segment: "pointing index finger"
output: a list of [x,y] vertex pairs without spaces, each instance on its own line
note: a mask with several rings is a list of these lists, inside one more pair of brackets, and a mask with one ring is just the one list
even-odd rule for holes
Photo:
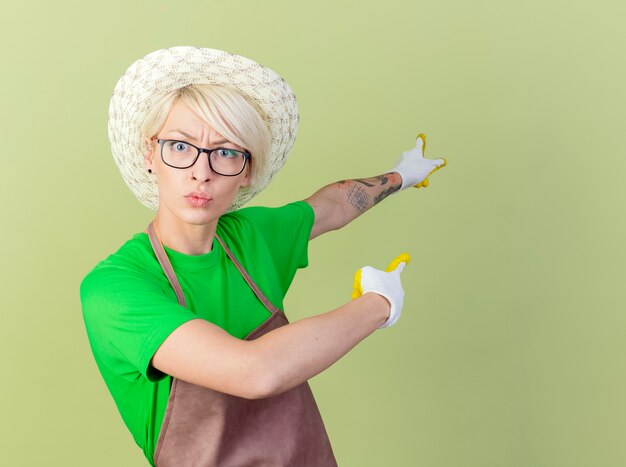
[[425,152],[426,146],[426,136],[422,133],[421,133],[417,135],[416,140],[416,147],[421,148],[423,154]]

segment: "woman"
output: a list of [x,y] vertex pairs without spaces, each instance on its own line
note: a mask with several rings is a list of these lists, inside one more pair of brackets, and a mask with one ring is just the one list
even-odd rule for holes
[[428,175],[446,163],[443,159],[427,160],[422,157],[423,137],[390,173],[368,179],[346,180],[324,187],[308,199],[278,208],[238,208],[265,187],[283,164],[295,138],[298,117],[295,97],[284,80],[272,71],[248,59],[217,50],[178,47],[156,51],[132,64],[117,84],[110,106],[109,135],[115,160],[132,192],[157,214],[145,233],[137,234],[89,273],[80,285],[85,324],[96,362],[125,422],[150,463],[159,466],[216,465],[281,465],[316,466],[337,465],[307,380],[327,368],[377,328],[389,326],[400,317],[403,297],[400,275],[407,259],[401,258],[390,273],[367,267],[359,271],[356,298],[332,311],[289,324],[281,310],[284,297],[297,269],[307,265],[307,241],[321,234],[342,227],[393,192],[415,185],[426,186]]

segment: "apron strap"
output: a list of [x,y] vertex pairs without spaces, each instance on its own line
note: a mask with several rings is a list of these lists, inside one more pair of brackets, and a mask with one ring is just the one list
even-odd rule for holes
[[153,249],[158,260],[176,295],[178,302],[181,306],[186,307],[186,303],[183,291],[172,267],[169,259],[157,235],[152,221],[147,228],[147,232]]
[[257,297],[263,304],[266,308],[269,311],[273,314],[281,311],[271,303],[256,284],[248,273],[235,257],[231,251],[217,234],[215,236],[223,248],[230,259],[253,291]]
[[[153,224],[151,221],[146,231],[148,235],[153,249],[158,260],[176,295],[178,302],[181,306],[186,307],[186,303],[182,289],[174,271],[170,261],[159,239]],[[274,314],[281,311],[273,305],[256,284],[248,273],[235,257],[231,251],[217,234],[215,236],[229,258],[257,297],[270,313]]]

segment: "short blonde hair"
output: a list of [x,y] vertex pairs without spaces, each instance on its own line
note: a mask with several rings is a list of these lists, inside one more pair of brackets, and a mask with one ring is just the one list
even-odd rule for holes
[[271,147],[271,134],[257,110],[244,98],[234,90],[221,86],[206,84],[194,84],[177,89],[163,96],[148,113],[141,127],[141,140],[144,141],[156,135],[162,128],[174,103],[179,101],[185,104],[210,126],[228,140],[247,150],[253,156],[250,160],[251,168],[251,183],[255,183],[267,161]]

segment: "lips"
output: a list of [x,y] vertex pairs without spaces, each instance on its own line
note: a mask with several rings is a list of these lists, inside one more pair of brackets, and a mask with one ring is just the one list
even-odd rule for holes
[[186,195],[184,196],[189,197],[191,197],[205,199],[211,199],[211,195],[210,197],[207,193],[201,192],[193,192]]
[[206,193],[202,192],[194,192],[184,195],[190,205],[194,207],[203,207],[209,204],[212,198],[211,196]]

